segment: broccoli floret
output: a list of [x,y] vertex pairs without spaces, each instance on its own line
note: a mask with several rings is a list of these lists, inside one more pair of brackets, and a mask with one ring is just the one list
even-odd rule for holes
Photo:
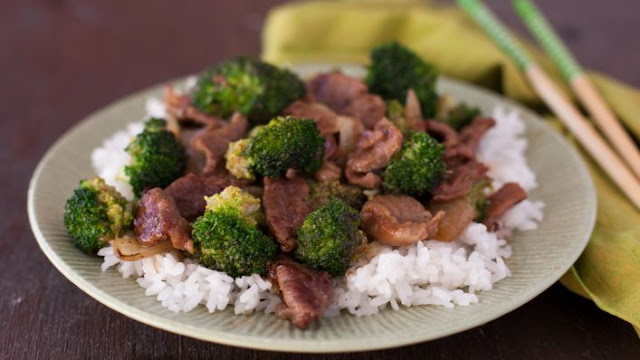
[[227,169],[233,176],[237,178],[251,181],[255,180],[256,176],[253,167],[253,160],[245,156],[245,151],[249,143],[249,140],[254,137],[261,129],[265,127],[264,125],[257,125],[250,130],[247,138],[229,143],[229,146],[225,155],[226,161],[225,165]]
[[195,256],[202,265],[212,269],[222,271],[233,277],[255,274],[264,274],[267,270],[267,262],[276,255],[277,245],[272,240],[235,211],[224,208],[215,212],[207,211],[192,224],[192,238],[196,247]]
[[408,130],[408,125],[406,119],[405,120],[404,105],[400,101],[393,99],[386,102],[386,115],[389,120],[404,133]]
[[449,111],[448,115],[443,121],[453,128],[458,131],[471,123],[476,116],[480,115],[480,110],[476,107],[468,106],[465,104],[458,104],[453,108]]
[[324,181],[318,182],[312,181],[308,181],[310,189],[310,202],[313,208],[318,208],[330,201],[333,198],[337,198],[343,200],[350,206],[356,209],[360,209],[363,205],[366,199],[366,198],[361,187],[340,183],[342,182],[335,180],[337,181]]
[[231,185],[220,193],[207,198],[207,208],[204,214],[195,220],[192,226],[192,238],[196,249],[195,256],[201,264],[215,270],[223,271],[233,277],[254,274],[264,274],[267,270],[267,262],[275,256],[277,248],[276,243],[256,227],[261,214],[260,207],[260,200]]
[[264,123],[280,113],[286,106],[305,95],[306,91],[304,83],[292,72],[255,59],[244,57],[239,57],[228,60],[202,72],[192,95],[192,103],[204,112],[218,116],[227,117],[237,110],[254,123]]
[[397,42],[391,42],[377,47],[371,51],[371,62],[365,80],[371,92],[378,94],[386,99],[394,99],[404,103],[409,89],[413,89],[416,93],[420,103],[422,114],[426,119],[434,116],[438,97],[435,88],[437,74],[434,67],[423,60],[415,53]]
[[260,206],[260,199],[255,197],[252,195],[235,186],[228,186],[222,191],[209,197],[205,195],[206,205],[206,210],[215,212],[222,208],[228,207],[237,210],[241,216],[247,220],[253,226],[263,222],[264,216]]
[[255,136],[261,129],[265,127],[265,125],[257,125],[255,126],[249,130],[248,134],[248,138],[251,138]]
[[411,131],[403,144],[401,151],[396,153],[383,173],[383,187],[385,191],[393,193],[403,193],[411,195],[422,195],[426,193],[438,184],[444,177],[446,170],[445,165],[442,159],[445,149],[443,145],[425,133],[420,133]]
[[255,180],[255,174],[252,168],[252,163],[244,154],[248,144],[248,139],[242,139],[235,142],[231,142],[225,155],[226,161],[225,165],[230,174],[239,179],[243,179],[252,181]]
[[288,117],[278,117],[273,119],[265,126],[256,133],[254,137],[249,138],[248,144],[244,152],[244,156],[255,171],[265,176],[274,177],[281,177],[287,169],[292,168],[303,174],[311,174],[316,172],[321,166],[324,153],[324,138],[320,134],[313,120]]
[[176,138],[173,133],[166,129],[166,121],[162,119],[152,118],[145,123],[144,130],[134,138],[126,150],[131,156],[131,163],[123,170],[128,177],[134,193],[138,198],[144,189],[157,187],[164,188],[183,174],[187,159],[184,147]]
[[65,227],[73,239],[73,244],[87,254],[94,254],[109,241],[131,226],[133,217],[128,208],[128,202],[116,189],[106,184],[102,178],[96,178],[80,181],[80,185],[66,202],[63,219]]
[[484,177],[473,185],[470,192],[468,196],[470,203],[474,205],[476,212],[476,216],[474,219],[475,222],[482,222],[486,216],[486,212],[488,208],[489,204],[489,200],[486,194],[485,190],[491,187],[491,182],[488,177]]
[[486,214],[489,204],[488,198],[487,197],[483,197],[478,199],[474,202],[474,204],[476,213],[476,217],[474,218],[474,222],[482,223],[486,216]]
[[314,211],[307,216],[298,232],[297,245],[294,255],[300,262],[318,270],[323,270],[334,276],[343,276],[349,267],[354,250],[361,241],[361,234],[358,229],[359,223],[358,213],[346,203],[340,199],[334,198],[318,209]]
[[437,111],[436,120],[447,124],[458,131],[471,123],[475,117],[480,115],[480,111],[478,107],[470,106],[463,103],[455,104],[451,98],[445,95],[440,97],[437,104]]

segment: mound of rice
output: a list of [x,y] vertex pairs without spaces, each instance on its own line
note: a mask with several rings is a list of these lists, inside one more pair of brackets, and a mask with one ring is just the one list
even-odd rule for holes
[[[445,243],[429,240],[399,249],[378,245],[365,262],[352,267],[344,278],[335,280],[335,295],[325,316],[336,316],[342,309],[359,316],[375,314],[388,306],[397,311],[401,306],[436,305],[448,307],[465,306],[479,302],[478,292],[491,290],[494,284],[511,274],[504,260],[511,256],[511,248],[505,239],[515,230],[526,231],[536,229],[543,216],[543,202],[526,199],[503,216],[503,229],[498,233],[490,233],[483,224],[472,223],[455,242]],[[274,292],[270,282],[255,274],[234,279],[225,273],[205,268],[192,259],[181,259],[178,255],[169,253],[131,262],[121,262],[108,245],[97,254],[104,257],[103,271],[115,266],[125,279],[133,277],[145,291],[145,295],[156,297],[168,311],[189,312],[202,303],[211,313],[233,305],[236,315],[258,311],[273,312],[281,300]],[[535,175],[528,166],[524,154],[528,143],[524,137],[525,125],[516,112],[497,107],[492,114],[497,123],[480,142],[477,155],[479,160],[487,165],[495,190],[507,182],[517,182],[528,192],[537,186]],[[131,160],[124,150],[131,138],[142,130],[142,123],[132,123],[124,130],[113,135],[92,153],[92,163],[96,173],[120,191],[130,200],[134,197],[122,169]],[[149,116],[164,117],[164,106],[159,100],[151,99],[146,103]]]

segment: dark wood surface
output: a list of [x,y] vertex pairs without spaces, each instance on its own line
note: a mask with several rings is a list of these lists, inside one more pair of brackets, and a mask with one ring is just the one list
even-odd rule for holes
[[[49,146],[66,130],[89,113],[126,94],[166,79],[198,71],[204,66],[233,55],[259,53],[261,26],[267,10],[279,1],[240,0],[225,2],[203,1],[68,1],[2,0],[0,4],[0,154],[1,161],[0,245],[0,359],[112,358],[297,358],[301,355],[254,351],[203,342],[161,331],[131,320],[94,301],[58,273],[39,250],[28,224],[26,212],[26,196],[28,181],[37,162]],[[537,298],[512,313],[478,328],[440,340],[391,350],[369,353],[317,356],[330,359],[355,358],[488,358],[619,359],[640,357],[640,340],[629,325],[597,309],[592,303],[573,294],[556,284]],[[640,38],[636,36],[640,15],[640,2],[621,0],[612,2],[539,0],[583,63],[640,86]],[[507,0],[490,2],[500,15],[511,24],[517,24]]]

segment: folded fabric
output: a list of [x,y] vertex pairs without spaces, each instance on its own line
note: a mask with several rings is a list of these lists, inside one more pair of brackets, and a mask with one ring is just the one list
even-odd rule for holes
[[[571,290],[594,301],[601,309],[631,323],[640,334],[640,212],[633,206],[607,177],[572,140],[571,136],[549,112],[513,62],[469,19],[455,7],[430,5],[409,1],[348,1],[344,2],[312,2],[294,3],[276,8],[268,15],[263,34],[263,58],[267,61],[280,64],[321,62],[328,63],[367,63],[370,49],[379,44],[396,39],[411,48],[435,66],[441,74],[465,80],[503,94],[537,111],[555,125],[581,152],[588,164],[598,193],[598,213],[596,226],[586,250],[561,281]],[[636,139],[640,138],[640,92],[604,76],[591,74],[592,81]],[[552,63],[539,50],[525,43],[535,59],[552,77],[560,87],[571,99],[575,100]]]

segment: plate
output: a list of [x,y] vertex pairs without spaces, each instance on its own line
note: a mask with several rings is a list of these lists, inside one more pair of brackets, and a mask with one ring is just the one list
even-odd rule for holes
[[[188,313],[173,313],[163,308],[154,297],[147,297],[133,279],[124,279],[114,268],[104,273],[100,269],[101,259],[87,256],[72,246],[62,221],[64,204],[80,180],[94,175],[90,161],[91,150],[100,145],[104,138],[144,116],[144,104],[147,98],[162,95],[163,86],[157,86],[131,95],[94,113],[64,134],[46,153],[33,174],[28,193],[28,210],[31,227],[42,251],[62,274],[90,296],[112,309],[138,321],[171,332],[217,343],[257,349],[299,352],[339,352],[371,350],[395,347],[439,338],[475,327],[497,318],[528,302],[553,284],[568,270],[584,249],[594,225],[596,210],[595,190],[584,164],[574,149],[537,115],[517,104],[485,90],[442,77],[438,84],[439,91],[479,107],[488,114],[497,105],[519,111],[527,126],[526,136],[530,143],[525,157],[537,175],[539,187],[529,195],[534,199],[543,200],[546,204],[544,220],[536,231],[517,233],[510,241],[514,255],[506,261],[513,275],[497,283],[492,291],[479,293],[479,304],[451,309],[431,306],[410,307],[394,311],[389,308],[374,316],[360,317],[344,313],[339,316],[320,320],[305,331],[298,330],[287,321],[263,313],[235,316],[231,308],[210,315],[203,305]],[[302,77],[337,67],[335,65],[297,65],[295,69]],[[346,73],[362,77],[364,69],[357,66],[341,66]]]

